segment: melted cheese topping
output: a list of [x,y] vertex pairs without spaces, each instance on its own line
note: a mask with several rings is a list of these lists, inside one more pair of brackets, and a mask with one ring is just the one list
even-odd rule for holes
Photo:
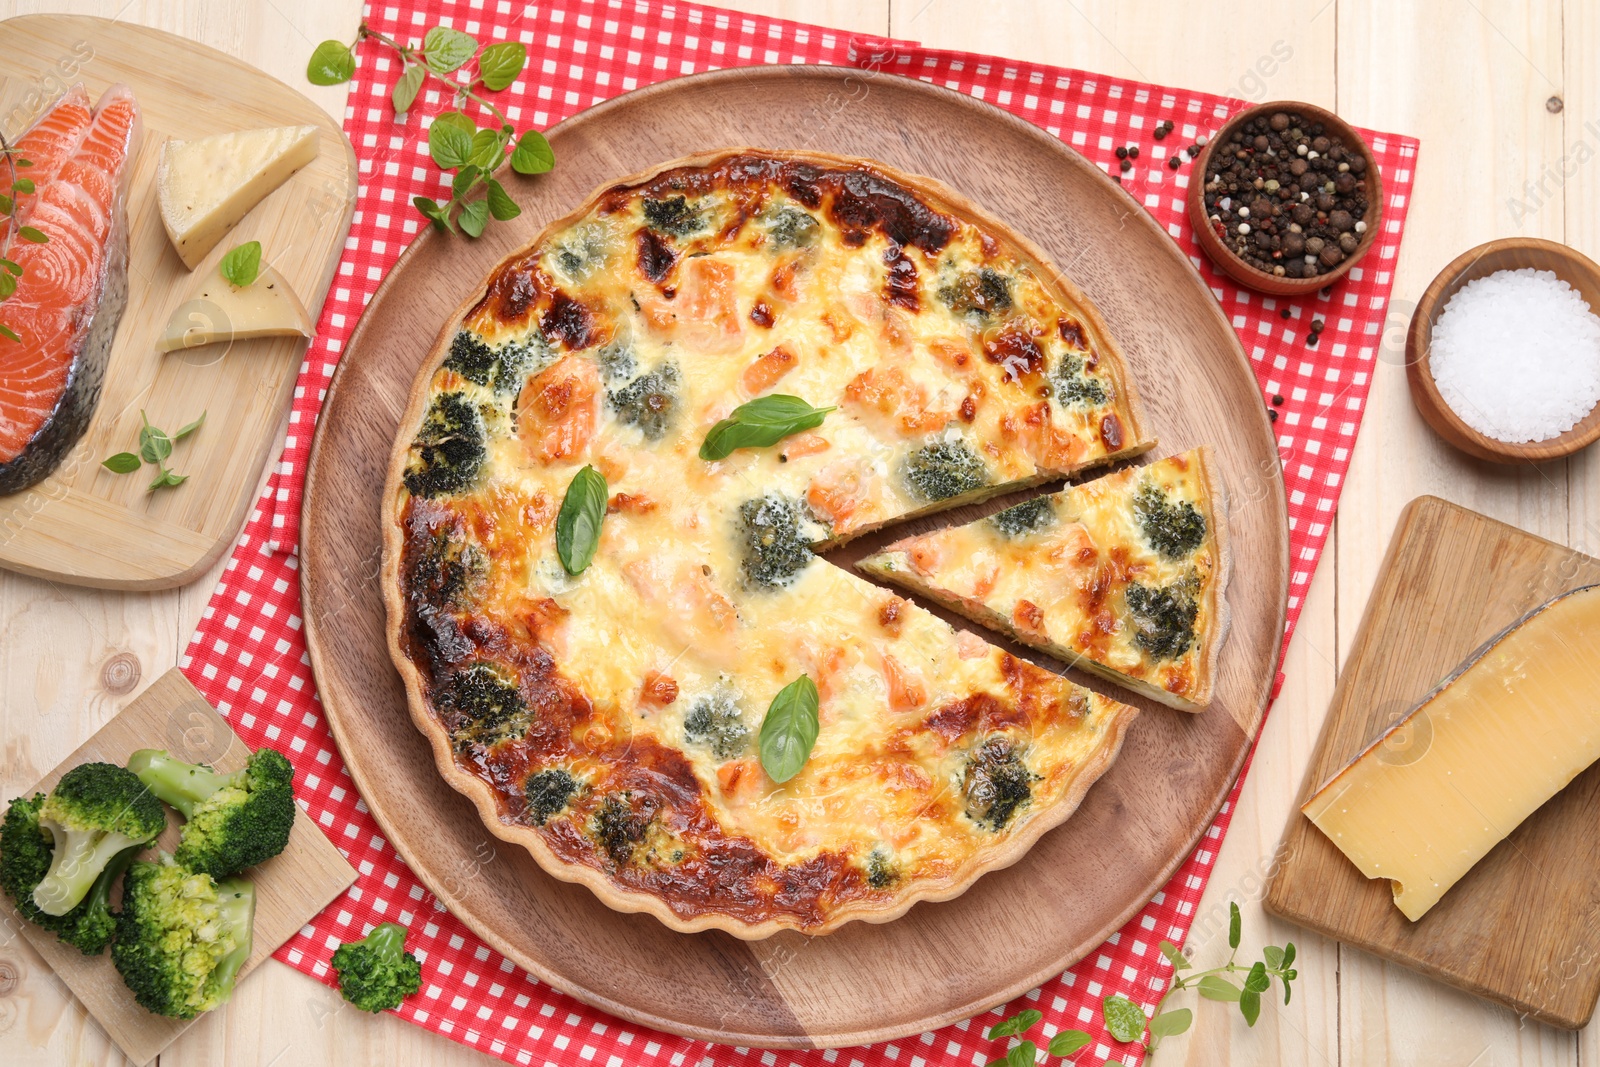
[[981,621],[1008,629],[1023,641],[1179,707],[1194,709],[1195,695],[1210,692],[1212,664],[1205,654],[1218,621],[1220,508],[1210,498],[1204,474],[1209,456],[1202,448],[1137,468],[1130,468],[961,526],[903,540],[858,564],[863,570],[925,593]]
[[[873,172],[742,157],[617,189],[499,268],[429,378],[423,421],[403,431],[404,469],[393,512],[402,529],[403,644],[462,766],[496,791],[504,821],[536,831],[557,861],[602,870],[616,889],[662,900],[677,919],[822,928],[843,915],[951,887],[1033,821],[1058,822],[1112,757],[1132,710],[1019,660],[811,554],[810,549],[919,512],[949,506],[1146,449],[1115,352],[1087,324],[1093,317],[1052,297],[1027,259],[950,211]],[[819,428],[713,463],[697,458],[705,433],[744,400],[777,391],[836,408]],[[820,690],[820,736],[803,771],[780,787],[761,769],[756,738],[771,698],[803,673]],[[610,502],[593,562],[576,578],[557,559],[555,520],[569,483],[588,464],[606,477]]]

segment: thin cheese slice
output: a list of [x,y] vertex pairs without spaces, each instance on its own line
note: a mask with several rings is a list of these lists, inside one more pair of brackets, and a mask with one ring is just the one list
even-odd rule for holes
[[282,276],[272,267],[263,265],[256,280],[243,288],[235,288],[218,274],[198,293],[175,310],[169,320],[157,345],[158,351],[169,352],[217,342],[286,335],[312,336],[314,326],[302,303]]
[[297,170],[315,158],[318,152],[318,127],[309,125],[232,132],[191,141],[168,140],[163,145],[156,179],[162,219],[172,245],[188,268],[193,270],[224,235],[258,203]]
[[1303,805],[1302,810],[1368,878],[1391,878],[1395,903],[1410,921],[1418,920],[1489,851],[1600,756],[1600,586],[1591,586],[1556,598],[1517,623],[1473,656],[1434,692]]

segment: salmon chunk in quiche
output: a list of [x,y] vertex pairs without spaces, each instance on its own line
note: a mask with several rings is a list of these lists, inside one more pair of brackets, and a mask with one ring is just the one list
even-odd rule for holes
[[1032,499],[965,525],[904,539],[856,564],[862,571],[924,594],[978,622],[1010,633],[1022,642],[1175,708],[1197,712],[1211,700],[1218,655],[1227,630],[1228,548],[1224,499],[1209,449],[1201,448]]

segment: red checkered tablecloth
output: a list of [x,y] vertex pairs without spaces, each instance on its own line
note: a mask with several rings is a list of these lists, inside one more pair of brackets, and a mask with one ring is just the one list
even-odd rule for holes
[[[299,802],[361,872],[356,884],[276,954],[288,964],[331,983],[328,961],[335,947],[382,920],[406,923],[424,967],[424,988],[398,1010],[398,1015],[512,1063],[771,1065],[984,1063],[1002,1048],[981,1035],[1000,1013],[888,1044],[831,1052],[775,1053],[716,1046],[630,1027],[557,992],[514,967],[439,905],[389,845],[351,783],[322,714],[303,639],[295,545],[304,465],[326,385],[362,310],[422,222],[408,203],[417,194],[438,196],[445,183],[427,158],[425,124],[442,102],[425,97],[400,124],[388,101],[399,71],[391,52],[369,41],[360,47],[344,125],[360,161],[361,189],[352,231],[299,378],[282,458],[236,547],[180,665],[248,743],[283,748],[297,766]],[[852,64],[937,82],[1003,107],[1044,128],[1117,175],[1116,145],[1139,143],[1142,156],[1121,180],[1200,268],[1244,343],[1266,398],[1282,395],[1278,440],[1289,501],[1292,569],[1287,644],[1333,517],[1380,345],[1417,147],[1412,139],[1365,130],[1386,180],[1383,232],[1363,263],[1325,294],[1288,302],[1242,291],[1203,262],[1185,222],[1183,199],[1191,169],[1168,169],[1167,157],[1215,129],[1244,102],[1041,65],[945,51],[687,4],[623,0],[574,0],[525,6],[501,0],[482,9],[449,0],[414,0],[405,6],[369,5],[368,25],[393,37],[419,39],[432,25],[450,25],[484,40],[521,40],[531,56],[523,76],[498,99],[514,123],[544,128],[607,98],[651,82],[719,67],[768,63]],[[1036,1006],[1045,1015],[1044,1033],[1075,1027],[1095,1035],[1076,1063],[1137,1063],[1141,1049],[1114,1041],[1099,1027],[1099,998],[1118,991],[1151,1008],[1171,975],[1155,947],[1160,938],[1184,943],[1237,797],[1237,787],[1197,850],[1138,916],[1070,970],[998,1012]],[[1303,343],[1313,317],[1327,322],[1318,347]],[[1150,135],[1163,119],[1177,124],[1165,141]]]

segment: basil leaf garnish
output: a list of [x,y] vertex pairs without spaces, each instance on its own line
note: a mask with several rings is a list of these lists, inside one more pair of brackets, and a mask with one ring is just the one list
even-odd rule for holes
[[773,394],[755,399],[736,408],[731,415],[715,424],[707,435],[699,451],[699,457],[706,461],[721,460],[737,449],[770,446],[793,434],[820,426],[828,413],[834,411],[834,407],[815,409],[803,399],[785,394]]
[[557,552],[563,566],[570,575],[577,576],[588,567],[597,549],[608,500],[608,488],[605,478],[591,466],[587,465],[574,476],[568,487],[556,520],[556,542]]
[[767,774],[774,782],[783,783],[797,775],[808,759],[819,733],[819,694],[815,684],[807,675],[802,675],[778,692],[771,703],[763,720],[759,735],[760,761]]

